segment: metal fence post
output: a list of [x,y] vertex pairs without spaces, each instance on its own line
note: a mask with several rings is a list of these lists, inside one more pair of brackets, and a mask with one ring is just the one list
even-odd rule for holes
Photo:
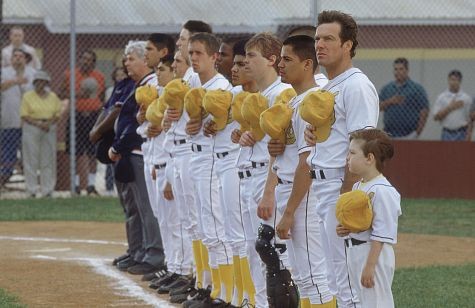
[[76,195],[75,187],[76,167],[76,138],[76,119],[75,115],[76,111],[76,93],[75,86],[76,82],[75,78],[76,56],[76,20],[75,16],[76,12],[76,0],[70,0],[70,86],[69,84],[70,92],[70,132],[69,130],[70,138],[70,143],[69,147],[70,151],[70,187],[72,196]]

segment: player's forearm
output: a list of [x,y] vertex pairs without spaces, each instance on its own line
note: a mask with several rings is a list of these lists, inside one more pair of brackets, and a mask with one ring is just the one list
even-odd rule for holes
[[293,215],[308,191],[311,185],[312,180],[309,175],[310,168],[306,162],[306,158],[308,156],[308,152],[303,154],[305,158],[303,158],[303,163],[301,158],[295,172],[293,185],[292,189],[285,211],[287,213]]
[[272,166],[275,160],[276,159],[271,157],[269,163],[268,175],[267,178],[264,190],[263,197],[263,198],[272,200],[275,196],[275,187],[276,187],[278,183],[276,174],[272,171]]
[[429,113],[428,109],[425,109],[421,110],[418,124],[417,131],[416,129],[417,135],[420,135],[422,132],[425,126],[427,120],[428,114]]
[[370,252],[369,252],[366,264],[368,266],[373,266],[373,267],[377,264],[378,260],[379,257],[384,244],[383,242],[373,241],[372,240],[371,245]]
[[340,194],[342,194],[348,192],[352,190],[353,186],[360,178],[356,175],[350,172],[348,166],[345,167],[345,172],[343,182],[340,190]]

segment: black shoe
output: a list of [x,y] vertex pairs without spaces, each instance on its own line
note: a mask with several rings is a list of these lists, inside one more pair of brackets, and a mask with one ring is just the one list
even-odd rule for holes
[[167,273],[166,268],[161,270],[160,270],[156,272],[151,273],[143,275],[141,279],[143,281],[151,281],[155,279],[164,277]]
[[87,191],[87,195],[90,196],[100,196],[98,192],[97,191],[94,186],[90,185],[91,186],[87,186],[86,191]]
[[167,272],[167,273],[163,278],[159,278],[152,280],[151,284],[148,286],[153,289],[157,289],[163,285],[168,284],[173,281],[177,279],[179,276],[178,274],[170,272]]
[[127,271],[129,267],[135,266],[139,263],[134,260],[132,259],[134,258],[129,258],[122,261],[119,261],[116,266],[117,266],[118,269],[122,271]]
[[209,286],[206,290],[202,288],[197,290],[197,291],[198,292],[193,295],[188,296],[188,299],[184,302],[183,303],[182,307],[186,308],[190,308],[194,306],[202,305],[208,302],[211,302],[212,300],[210,297],[211,292],[211,288]]
[[156,272],[160,269],[146,262],[143,262],[130,267],[127,269],[128,273],[135,275],[142,275]]
[[170,296],[178,295],[181,294],[186,293],[188,294],[192,292],[193,291],[197,292],[198,291],[194,288],[195,280],[196,279],[191,279],[189,283],[180,288],[175,288],[171,290],[170,291]]
[[157,291],[158,294],[167,294],[171,291],[170,290],[177,288],[181,288],[187,285],[189,285],[190,281],[189,277],[187,276],[180,275],[176,280],[168,284],[160,286]]
[[178,294],[171,296],[169,301],[172,303],[175,303],[180,304],[188,300],[188,297],[194,295],[196,291],[194,288],[193,291],[190,293],[186,293]]
[[124,254],[116,258],[112,261],[112,265],[115,266],[120,262],[125,260],[126,259],[130,258],[130,255],[126,253],[127,254]]

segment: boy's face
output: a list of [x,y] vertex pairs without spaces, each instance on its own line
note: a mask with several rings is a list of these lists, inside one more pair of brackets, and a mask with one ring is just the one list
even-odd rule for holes
[[174,57],[174,61],[171,66],[175,78],[183,78],[186,72],[189,67],[185,59],[180,51],[179,51],[177,52],[176,52]]
[[305,61],[301,61],[298,56],[294,52],[292,46],[288,45],[283,45],[281,53],[281,60],[278,65],[279,70],[279,74],[281,77],[282,82],[286,83],[293,84],[302,79],[305,73]]
[[232,76],[231,74],[232,84],[235,86],[245,84],[250,82],[253,80],[250,74],[246,69],[245,58],[246,60],[245,56],[241,55],[235,55],[234,58],[233,65],[231,70]]
[[209,70],[213,70],[215,66],[217,57],[217,53],[210,56],[207,52],[205,44],[199,41],[190,42],[188,48],[191,65],[195,73],[201,73]]
[[166,55],[164,55],[163,49],[159,50],[157,48],[151,41],[147,41],[144,55],[147,65],[151,68],[157,67],[157,66],[160,62],[161,58]]
[[349,147],[349,151],[347,155],[347,162],[349,169],[349,171],[359,176],[361,176],[368,167],[369,165],[369,161],[367,157],[365,157],[362,147],[364,145],[364,141],[362,140],[353,139],[350,143]]
[[179,37],[179,38],[176,43],[176,45],[180,51],[181,51],[183,56],[187,56],[188,54],[188,48],[189,40],[190,36],[191,36],[189,31],[188,30],[183,28],[180,32]]
[[169,65],[165,64],[161,61],[157,67],[156,72],[156,73],[158,81],[158,84],[163,87],[165,87],[170,81],[174,79],[174,73],[172,69]]
[[218,54],[217,62],[218,71],[225,76],[230,76],[232,67],[233,67],[233,50],[232,48],[229,44],[223,43],[220,46]]
[[251,75],[254,80],[258,80],[262,78],[269,69],[269,67],[273,68],[270,60],[264,57],[261,53],[257,48],[252,47],[247,49],[246,50],[246,58],[245,63],[246,65],[245,70]]

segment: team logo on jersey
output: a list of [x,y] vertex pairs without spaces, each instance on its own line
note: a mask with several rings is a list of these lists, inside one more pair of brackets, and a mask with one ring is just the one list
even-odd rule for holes
[[286,138],[286,145],[290,145],[295,143],[296,142],[296,138],[295,133],[293,127],[292,121],[290,121],[290,125],[288,127],[285,132]]

